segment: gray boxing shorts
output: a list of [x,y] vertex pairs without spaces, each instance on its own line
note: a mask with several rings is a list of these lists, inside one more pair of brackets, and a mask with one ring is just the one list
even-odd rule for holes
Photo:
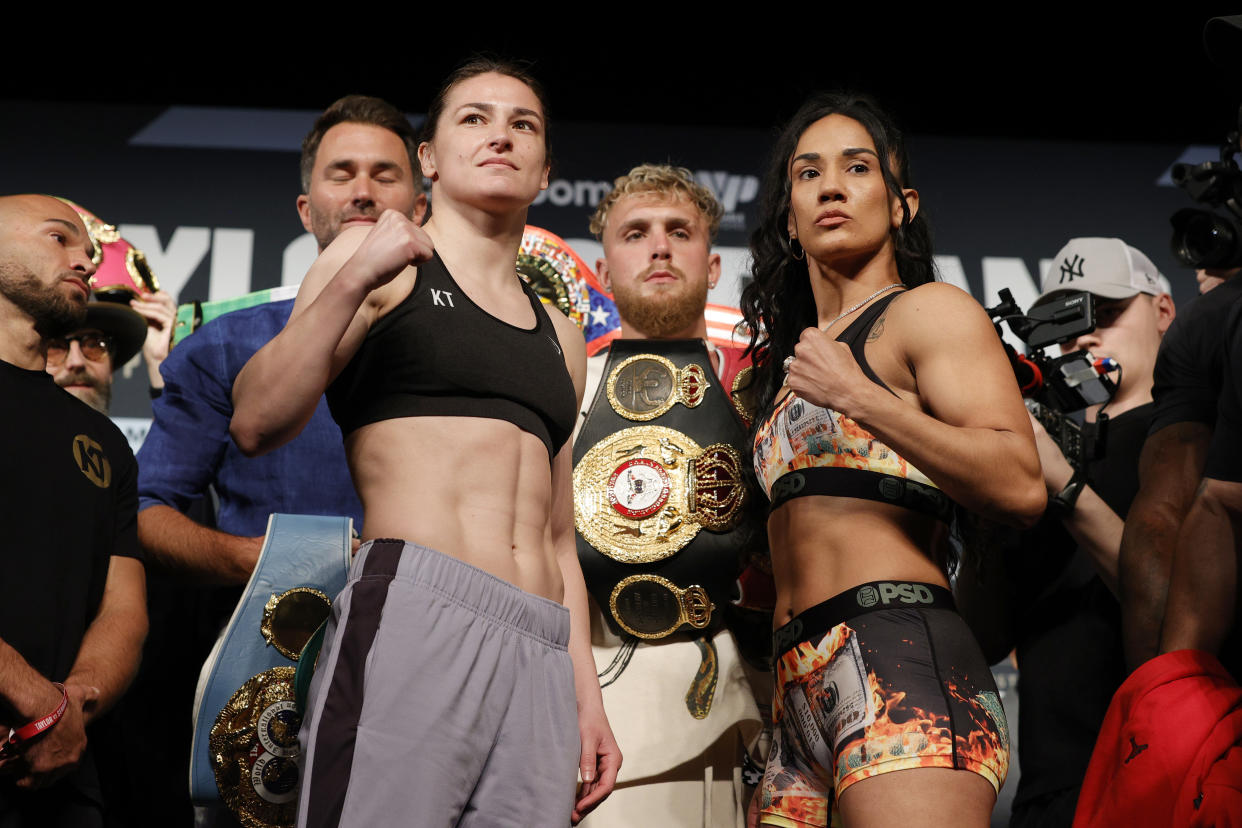
[[334,603],[300,735],[304,759],[297,824],[306,828],[346,826],[568,826],[574,800],[580,749],[572,665],[567,649],[571,618],[565,606],[520,590],[502,579],[431,549],[397,540],[374,540],[361,546],[345,587]]

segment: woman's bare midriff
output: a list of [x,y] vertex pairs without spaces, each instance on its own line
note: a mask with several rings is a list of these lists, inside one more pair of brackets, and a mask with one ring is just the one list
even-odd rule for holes
[[377,422],[360,428],[348,437],[344,447],[364,511],[361,539],[398,538],[425,546],[484,570],[532,594],[560,602],[563,596],[563,580],[553,552],[549,521],[552,505],[551,469],[547,449],[540,439],[505,421],[470,417],[410,417]]
[[789,500],[769,517],[768,531],[777,597],[774,625],[778,627],[798,614],[851,587],[871,581],[907,580],[948,586],[947,579],[937,560],[942,560],[948,531],[933,519],[902,508],[854,498],[811,496]]

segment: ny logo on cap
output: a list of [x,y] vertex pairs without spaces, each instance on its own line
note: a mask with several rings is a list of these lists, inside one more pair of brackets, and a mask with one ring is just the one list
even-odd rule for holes
[[1075,254],[1072,259],[1064,259],[1060,267],[1061,274],[1060,283],[1064,283],[1068,281],[1072,282],[1074,278],[1083,278],[1084,274],[1082,269],[1084,261],[1081,256]]

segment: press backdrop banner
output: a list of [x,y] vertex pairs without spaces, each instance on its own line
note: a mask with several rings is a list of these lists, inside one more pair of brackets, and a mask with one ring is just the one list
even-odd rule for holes
[[[16,102],[1,102],[10,128],[0,131],[0,176],[6,192],[44,192],[71,198],[119,228],[123,236],[144,251],[161,284],[181,301],[219,299],[299,281],[316,253],[315,240],[303,231],[295,210],[300,143],[317,112]],[[1168,168],[1178,160],[1208,160],[1212,148],[1133,144],[1122,145],[924,137],[909,140],[921,208],[931,221],[941,275],[992,305],[1000,287],[1009,287],[1024,308],[1036,297],[1038,274],[1069,237],[1089,235],[1118,236],[1147,253],[1169,279],[1176,301],[1187,301],[1194,293],[1193,273],[1176,263],[1169,251],[1169,216],[1190,201],[1168,182]],[[530,210],[529,221],[560,236],[592,267],[602,251],[586,230],[590,214],[615,177],[641,162],[666,162],[684,166],[715,191],[726,210],[716,248],[724,260],[724,276],[708,300],[721,306],[737,304],[747,263],[746,240],[756,220],[760,179],[775,132],[753,129],[664,127],[657,124],[557,124],[552,182]],[[130,367],[115,388],[113,410],[136,442],[149,412],[145,372]]]

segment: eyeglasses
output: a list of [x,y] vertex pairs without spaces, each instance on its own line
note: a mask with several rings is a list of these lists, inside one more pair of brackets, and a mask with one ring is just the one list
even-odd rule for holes
[[57,365],[63,362],[67,355],[72,342],[78,342],[80,348],[84,357],[91,361],[100,362],[110,353],[111,341],[108,337],[98,334],[89,333],[71,336],[55,338],[48,340],[47,349],[47,362],[51,365]]

